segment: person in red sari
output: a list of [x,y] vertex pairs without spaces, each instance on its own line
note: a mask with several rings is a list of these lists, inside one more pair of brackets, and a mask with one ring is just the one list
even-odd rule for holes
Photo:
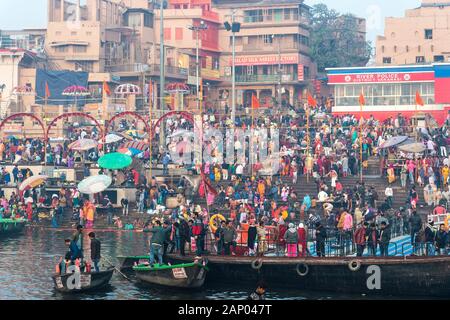
[[298,253],[300,257],[305,257],[307,252],[308,252],[307,243],[307,235],[306,230],[303,223],[300,223],[299,226],[298,230],[297,228],[298,236]]
[[280,215],[278,222],[278,238],[277,251],[277,255],[281,252],[282,254],[285,250],[286,242],[284,236],[287,230],[287,228],[284,221]]

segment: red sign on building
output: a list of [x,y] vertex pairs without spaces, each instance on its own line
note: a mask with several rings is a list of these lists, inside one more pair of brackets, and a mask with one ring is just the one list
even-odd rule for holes
[[298,64],[298,81],[302,81],[306,80],[304,78],[304,65],[300,64]]
[[425,73],[382,73],[360,74],[329,74],[328,77],[329,81],[327,82],[330,84],[359,83],[374,83],[383,82],[387,83],[394,82],[413,82],[434,81],[434,72],[427,72]]

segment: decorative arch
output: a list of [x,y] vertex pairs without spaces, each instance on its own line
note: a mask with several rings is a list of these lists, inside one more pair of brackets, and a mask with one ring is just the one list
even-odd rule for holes
[[[160,118],[158,120],[153,127],[155,128],[159,126],[160,126],[161,122],[167,118],[172,116],[179,115],[180,115],[185,119],[191,123],[195,126],[196,126],[193,115],[191,113],[184,111],[172,111],[167,113]],[[152,132],[151,139],[155,138],[154,137],[155,130],[150,131]]]
[[7,122],[16,118],[25,117],[29,117],[37,121],[41,127],[42,129],[44,139],[47,140],[47,132],[45,128],[44,124],[40,118],[39,118],[35,115],[31,113],[15,113],[17,114],[13,114],[4,119],[0,124],[0,133]]
[[135,112],[130,111],[126,111],[118,114],[112,117],[107,123],[105,127],[105,135],[108,134],[109,130],[109,126],[117,119],[122,118],[126,116],[131,116],[139,120],[144,123],[146,131],[149,135],[150,138],[152,131],[152,130],[151,126],[148,123],[142,116]]
[[66,119],[72,117],[81,117],[86,118],[93,121],[96,125],[97,129],[98,128],[102,138],[103,139],[105,135],[105,131],[104,130],[98,121],[92,116],[88,114],[79,112],[76,112],[72,113],[68,113],[62,114],[52,120],[50,124],[48,125],[46,133],[46,138],[50,137],[49,136],[50,131],[57,121],[61,119]]

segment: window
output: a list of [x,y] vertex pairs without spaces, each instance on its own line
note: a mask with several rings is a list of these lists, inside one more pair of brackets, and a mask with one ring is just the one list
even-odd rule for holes
[[77,36],[78,33],[76,31],[72,31],[71,34],[71,36]]
[[183,40],[183,28],[176,28],[175,31],[175,40]]
[[68,51],[68,46],[57,46],[59,47],[55,47],[54,49],[56,53],[67,53]]
[[396,54],[397,50],[397,46],[394,46],[394,51]]
[[384,44],[381,48],[382,53],[386,52],[385,51],[385,47]]
[[386,64],[391,64],[391,57],[383,57],[383,63]]
[[416,63],[424,63],[425,61],[425,57],[423,56],[416,56]]
[[286,20],[290,20],[291,18],[291,10],[287,8],[288,9],[284,9],[284,19]]
[[81,68],[83,70],[81,71],[89,72],[93,72],[94,61],[80,61],[79,62],[75,62],[75,69],[77,69]]
[[86,32],[86,36],[89,36],[87,37],[92,36],[92,32],[88,31]]
[[310,68],[306,66],[304,66],[304,78],[305,80],[310,78]]
[[87,49],[86,46],[73,46],[73,52],[76,53],[86,53]]
[[130,13],[127,18],[127,26],[133,28],[142,26],[141,25],[141,14],[131,13]]
[[[167,40],[171,40],[171,28],[164,28],[164,39]],[[195,32],[192,32],[193,35],[193,39],[195,39]]]
[[153,17],[152,15],[148,13],[144,13],[144,27],[153,28]]
[[434,62],[444,62],[444,56],[442,55],[438,55],[434,56]]
[[264,44],[269,44],[273,43],[273,39],[272,35],[263,35],[263,38]]
[[425,39],[433,39],[433,30],[431,29],[425,29]]

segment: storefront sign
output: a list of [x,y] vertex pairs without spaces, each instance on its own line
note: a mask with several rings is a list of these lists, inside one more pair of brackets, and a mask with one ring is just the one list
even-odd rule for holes
[[298,81],[304,81],[304,65],[300,64],[298,64]]
[[328,83],[331,84],[358,83],[379,83],[404,82],[411,82],[430,81],[434,80],[434,72],[427,72],[425,73],[381,73],[359,74],[341,74],[337,75],[331,74],[328,75]]
[[[284,64],[297,64],[299,59],[298,60],[298,55],[280,55],[282,56],[274,55],[262,55],[258,56],[237,56],[235,59],[235,66],[246,66],[269,65],[275,65],[279,63]],[[232,60],[230,58],[230,65],[232,64]]]

